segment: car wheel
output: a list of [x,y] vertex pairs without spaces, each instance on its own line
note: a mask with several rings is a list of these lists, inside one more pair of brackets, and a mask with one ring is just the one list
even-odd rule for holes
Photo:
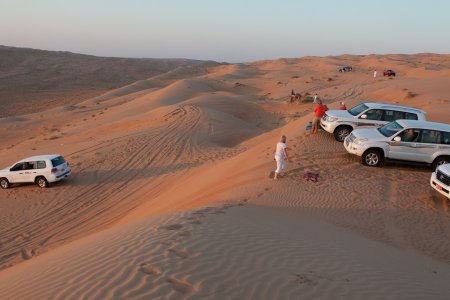
[[1,178],[0,181],[0,185],[2,189],[7,189],[11,186],[10,185],[9,181],[5,178]]
[[346,137],[350,134],[351,130],[351,128],[347,126],[340,126],[336,128],[334,132],[335,139],[340,142],[343,142]]
[[362,159],[362,163],[367,166],[374,167],[379,167],[382,161],[382,157],[380,151],[372,149],[370,150],[368,150],[363,154]]
[[448,156],[441,156],[437,158],[436,158],[433,163],[432,166],[432,170],[435,171],[438,166],[445,164],[450,163],[450,157]]
[[45,177],[41,176],[36,178],[36,184],[41,188],[47,188],[48,186],[48,182]]

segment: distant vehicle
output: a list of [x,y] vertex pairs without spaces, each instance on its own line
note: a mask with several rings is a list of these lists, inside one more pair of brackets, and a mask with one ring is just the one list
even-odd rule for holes
[[351,72],[353,70],[351,66],[346,66],[341,68],[340,67],[339,72],[343,73],[341,72]]
[[24,159],[16,163],[12,166],[3,170],[0,170],[0,187],[4,189],[10,188],[11,184],[20,183],[36,183],[39,187],[44,188],[48,187],[49,183],[57,182],[71,175],[71,169],[68,162],[67,163],[62,155],[54,154],[56,155],[47,155],[35,156]]
[[433,172],[430,179],[430,183],[431,187],[432,187],[440,193],[450,199],[450,164],[442,164],[436,168],[435,172]]
[[450,125],[441,123],[412,120],[396,120],[380,128],[367,128],[354,130],[345,140],[344,145],[348,153],[362,157],[362,163],[368,166],[375,167],[379,166],[384,160],[393,160],[431,165],[433,170],[443,164],[450,163]]
[[321,127],[328,132],[334,134],[336,140],[341,142],[355,129],[361,127],[380,127],[388,123],[398,119],[407,119],[420,120],[424,121],[426,118],[426,114],[424,111],[411,107],[374,102],[370,102],[366,103],[362,103],[348,110],[328,110],[323,117],[320,122]]
[[383,76],[388,76],[388,77],[392,76],[395,77],[396,75],[395,71],[391,70],[384,70],[383,72]]

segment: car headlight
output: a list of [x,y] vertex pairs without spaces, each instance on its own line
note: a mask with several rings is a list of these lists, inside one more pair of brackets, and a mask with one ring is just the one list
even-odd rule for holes
[[369,139],[365,138],[357,138],[353,140],[353,143],[359,145],[364,144],[362,143],[366,141]]
[[338,118],[329,116],[326,116],[325,121],[331,122],[335,122]]

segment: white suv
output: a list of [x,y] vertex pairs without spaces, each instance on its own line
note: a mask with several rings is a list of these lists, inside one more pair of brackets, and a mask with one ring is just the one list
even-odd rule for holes
[[432,173],[430,180],[430,185],[440,193],[450,199],[450,164],[442,164],[436,168],[435,172]]
[[348,110],[328,110],[321,120],[320,124],[323,129],[329,133],[333,133],[336,140],[342,142],[355,129],[359,127],[380,127],[390,122],[400,119],[408,119],[425,121],[426,117],[426,113],[423,111],[415,108],[382,103],[369,102],[367,103],[362,103]]
[[5,189],[9,188],[12,183],[36,183],[40,188],[47,188],[49,183],[56,182],[71,175],[71,169],[68,162],[67,163],[62,155],[54,154],[56,155],[46,155],[30,157],[22,160],[16,163],[12,166],[3,170],[0,170],[0,184],[1,188]]
[[363,128],[354,130],[345,140],[344,145],[348,152],[362,157],[362,163],[368,166],[377,167],[384,160],[396,160],[413,162],[432,165],[434,171],[438,165],[450,162],[450,125],[446,124],[422,121],[408,120],[397,120],[386,125],[380,128]]

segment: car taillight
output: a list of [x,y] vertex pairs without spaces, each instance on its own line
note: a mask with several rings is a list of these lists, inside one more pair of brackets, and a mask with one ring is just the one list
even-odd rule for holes
[[51,173],[55,173],[59,170],[56,168],[52,168],[51,171]]

